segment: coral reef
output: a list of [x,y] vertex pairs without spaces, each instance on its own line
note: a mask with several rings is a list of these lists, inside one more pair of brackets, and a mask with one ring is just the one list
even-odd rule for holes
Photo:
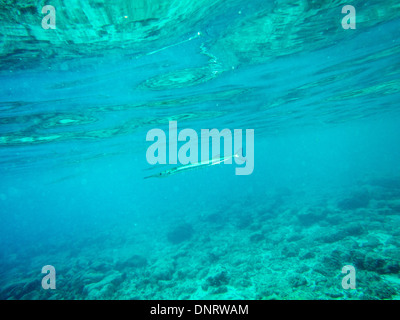
[[[229,207],[211,209],[203,215],[194,215],[185,218],[186,222],[176,224],[167,220],[154,224],[154,228],[139,229],[132,235],[120,227],[114,232],[87,239],[75,244],[41,255],[40,247],[33,257],[28,246],[17,255],[2,253],[2,274],[0,299],[238,299],[400,299],[400,240],[398,206],[398,198],[393,189],[399,188],[397,183],[378,182],[369,181],[353,192],[353,196],[343,197],[344,191],[331,196],[329,201],[299,204],[302,197],[293,192],[276,202],[275,194],[265,198],[265,202],[242,200]],[[40,290],[40,274],[17,266],[18,256],[29,260],[29,270],[38,269],[43,260],[57,261],[57,290]],[[343,279],[342,268],[346,265],[353,265],[356,271],[356,289],[344,289],[341,284]],[[366,193],[361,192],[367,185],[370,191]]]

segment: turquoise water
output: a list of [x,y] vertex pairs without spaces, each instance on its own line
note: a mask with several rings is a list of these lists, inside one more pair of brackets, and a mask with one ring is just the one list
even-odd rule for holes
[[[112,4],[102,1],[53,2],[57,15],[56,29],[41,29],[43,1],[15,2],[0,1],[1,24],[0,81],[0,299],[398,299],[400,295],[400,125],[400,49],[399,45],[400,7],[396,1],[354,1],[357,11],[356,30],[342,28],[341,1],[299,1],[296,6],[287,1],[205,1],[191,2],[120,0]],[[235,175],[236,164],[222,164],[159,178],[143,179],[177,165],[150,165],[146,158],[148,130],[159,128],[168,133],[169,121],[177,121],[179,131],[188,127],[200,134],[200,129],[254,129],[254,172],[249,175]],[[41,285],[44,265],[53,265],[56,271],[56,289],[44,290]],[[342,268],[349,264],[356,268],[356,289],[342,288]]]

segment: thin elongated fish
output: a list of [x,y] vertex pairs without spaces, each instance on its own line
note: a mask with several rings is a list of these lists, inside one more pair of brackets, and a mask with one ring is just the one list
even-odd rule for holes
[[201,168],[220,164],[230,159],[235,158],[241,158],[243,161],[247,161],[239,154],[241,154],[241,150],[240,150],[235,154],[230,156],[222,157],[215,158],[210,160],[206,160],[201,162],[196,162],[198,163],[184,165],[167,170],[161,172],[156,174],[145,177],[144,178],[144,179],[165,177],[178,173]]

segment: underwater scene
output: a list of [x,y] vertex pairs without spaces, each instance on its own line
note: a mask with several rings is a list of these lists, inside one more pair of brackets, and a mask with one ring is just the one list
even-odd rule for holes
[[341,1],[337,0],[197,0],[0,0],[0,300],[278,300],[400,300],[400,2],[396,0]]

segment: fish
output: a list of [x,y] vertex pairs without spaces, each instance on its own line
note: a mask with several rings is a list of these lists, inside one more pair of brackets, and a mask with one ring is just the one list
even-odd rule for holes
[[241,148],[238,152],[233,155],[229,156],[221,157],[217,156],[216,158],[195,163],[191,163],[189,164],[176,167],[161,172],[156,174],[144,177],[144,179],[153,178],[157,178],[166,177],[175,174],[191,170],[220,164],[230,159],[236,158],[240,158],[241,160],[245,162],[247,160],[241,156],[241,150],[242,152]]

